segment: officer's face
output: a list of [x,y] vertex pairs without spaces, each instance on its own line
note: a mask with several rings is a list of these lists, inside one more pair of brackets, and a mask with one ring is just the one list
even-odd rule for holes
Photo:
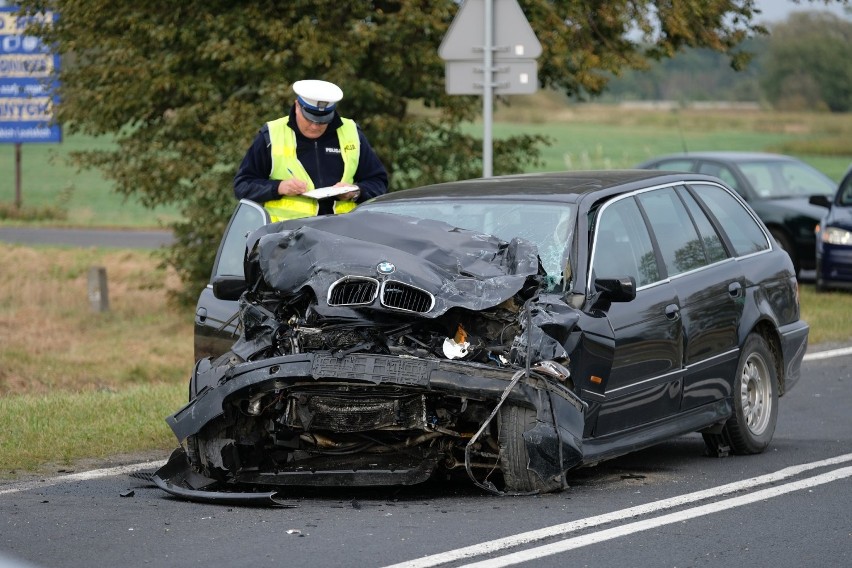
[[319,138],[326,130],[329,124],[324,124],[316,123],[306,118],[302,111],[301,107],[297,102],[295,106],[296,110],[297,125],[301,133],[306,137],[312,139]]

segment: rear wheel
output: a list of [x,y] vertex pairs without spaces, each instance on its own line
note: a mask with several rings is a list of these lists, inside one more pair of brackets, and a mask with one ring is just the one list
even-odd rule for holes
[[705,434],[705,441],[710,448],[728,446],[736,454],[754,454],[763,452],[771,441],[776,426],[778,411],[778,381],[775,357],[765,338],[758,334],[751,334],[746,340],[740,359],[734,384],[733,400],[734,412],[725,424],[721,434]]
[[536,425],[536,410],[507,403],[499,410],[499,427],[498,440],[500,448],[500,466],[505,482],[506,490],[514,492],[549,492],[559,490],[562,486],[560,478],[544,480],[536,472],[528,468],[529,460],[523,436],[524,433]]

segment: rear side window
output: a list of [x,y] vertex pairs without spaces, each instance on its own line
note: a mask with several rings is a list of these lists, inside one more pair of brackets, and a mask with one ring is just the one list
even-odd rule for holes
[[699,173],[715,176],[719,178],[738,191],[740,190],[739,185],[731,169],[726,166],[712,162],[703,162],[699,167]]
[[649,220],[669,276],[675,275],[702,267],[708,264],[703,244],[686,209],[673,188],[664,188],[640,194],[637,197]]
[[730,241],[737,256],[742,256],[770,249],[770,244],[760,225],[739,200],[719,186],[700,184],[696,184],[691,187],[716,219]]
[[705,249],[708,261],[714,263],[726,259],[727,255],[722,241],[709,219],[696,201],[684,188],[680,188],[677,193],[682,199],[686,206],[697,228]]
[[625,198],[608,205],[600,214],[597,225],[594,249],[593,270],[596,278],[611,278],[627,276],[633,276],[638,286],[643,286],[660,280],[660,274],[649,234],[637,204],[632,198]]

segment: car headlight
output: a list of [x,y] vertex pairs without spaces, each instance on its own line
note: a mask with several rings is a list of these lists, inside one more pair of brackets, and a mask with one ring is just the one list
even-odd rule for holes
[[834,245],[852,246],[852,231],[847,230],[834,227],[826,227],[822,233],[822,238],[823,242]]

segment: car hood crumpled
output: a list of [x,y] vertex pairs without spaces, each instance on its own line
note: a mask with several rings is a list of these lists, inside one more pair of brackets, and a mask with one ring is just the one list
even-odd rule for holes
[[540,266],[535,245],[521,238],[506,242],[495,237],[457,228],[442,222],[369,211],[356,211],[349,214],[299,219],[267,225],[251,234],[247,242],[246,276],[250,290],[267,286],[285,295],[294,295],[310,287],[317,298],[317,309],[325,315],[343,315],[350,307],[330,306],[327,301],[328,287],[342,278],[355,276],[398,282],[426,291],[434,296],[434,306],[421,317],[436,318],[455,306],[479,311],[499,305],[526,287],[537,289],[544,273]]

